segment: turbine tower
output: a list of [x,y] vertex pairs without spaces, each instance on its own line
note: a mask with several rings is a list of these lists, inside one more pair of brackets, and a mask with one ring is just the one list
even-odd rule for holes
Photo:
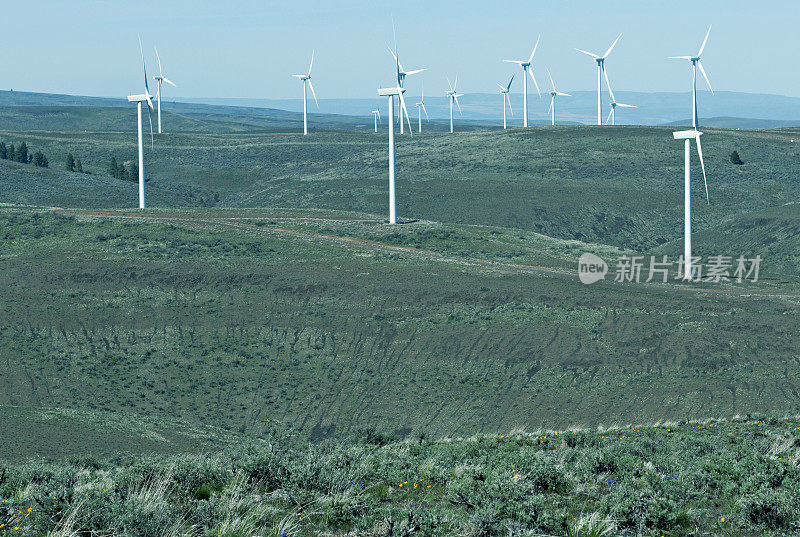
[[602,56],[580,49],[574,49],[577,51],[590,56],[595,59],[598,67],[597,80],[597,125],[602,125],[602,88],[601,81],[604,75],[610,92],[610,84],[608,81],[608,77],[605,71],[605,61],[623,34],[620,34],[608,49]]
[[552,126],[555,126],[555,105],[557,96],[562,96],[571,97],[571,95],[567,93],[559,92],[556,89],[549,69],[547,69],[548,75],[550,79],[551,83],[552,91],[550,92],[551,98],[550,110],[552,121]]
[[427,121],[430,121],[427,111],[424,104],[424,85],[423,83],[421,94],[421,98],[420,102],[416,103],[415,105],[418,111],[418,132],[421,133],[421,123],[422,125],[421,118],[422,112],[424,111]]
[[456,90],[458,79],[457,75],[455,79],[455,84],[451,84],[449,78],[447,79],[450,89],[445,93],[449,99],[450,113],[450,133],[454,133],[453,124],[453,102],[457,105],[460,114],[463,118],[463,114],[460,105],[458,101],[458,97],[463,96],[463,94],[458,94]]
[[509,97],[510,89],[511,85],[513,81],[515,75],[512,76],[507,85],[508,86],[502,86],[501,84],[497,84],[500,90],[500,93],[503,97],[503,127],[504,131],[507,127],[506,110],[506,102],[508,103],[508,107],[511,112],[512,117],[513,115],[513,110],[511,106],[510,95]]
[[704,134],[695,129],[691,130],[673,132],[674,139],[679,140],[684,140],[685,164],[684,191],[684,196],[685,210],[684,215],[685,219],[684,228],[684,271],[683,278],[686,280],[692,280],[691,236],[691,140],[695,139],[703,174],[706,192],[707,202],[709,202],[707,181],[700,138]]
[[318,102],[311,81],[311,74],[314,58],[314,53],[312,50],[312,56],[307,75],[291,75],[296,78],[297,78],[303,82],[303,105],[304,135],[308,135],[307,108],[307,88],[310,88],[318,109]]
[[157,49],[156,47],[155,50],[159,68],[159,74],[153,77],[157,83],[157,114],[158,134],[162,134],[161,106],[162,84],[165,83],[172,85],[173,87],[177,87],[176,84],[171,81],[164,76],[162,66]]
[[151,149],[153,145],[153,140],[152,119],[149,112],[153,109],[152,96],[149,91],[146,68],[141,43],[141,39],[139,39],[140,51],[142,62],[144,77],[144,94],[132,95],[128,96],[128,101],[137,104],[138,132],[138,150],[139,208],[143,210],[146,206],[145,197],[145,183],[143,141],[142,116],[142,103],[146,102],[148,106],[148,116],[150,120],[151,144]]
[[378,123],[380,120],[380,113],[379,109],[376,109],[371,112],[373,114],[374,118],[374,132],[377,133],[378,131]]
[[394,130],[394,97],[397,96],[400,103],[400,110],[405,112],[405,116],[409,123],[409,134],[411,134],[411,127],[403,95],[405,89],[398,87],[378,89],[378,95],[388,97],[388,103],[389,151],[389,224],[393,225],[396,224],[396,203],[395,180],[395,153]]
[[504,62],[517,64],[521,66],[523,70],[523,126],[528,127],[528,104],[527,79],[525,76],[526,72],[529,74],[534,83],[534,84],[541,99],[541,93],[539,89],[538,84],[533,73],[532,66],[532,62],[540,40],[540,36],[539,36],[528,60],[504,60]]
[[[387,45],[388,50],[395,60],[395,64],[397,87],[402,88],[404,87],[405,77],[423,72],[427,70],[427,68],[418,69],[409,71],[405,71],[402,65],[399,61],[399,56],[397,50],[396,34],[395,37],[395,51]],[[404,128],[403,117],[404,113],[401,109],[399,112],[400,134],[404,134]],[[407,115],[406,118],[410,125],[410,120]]]
[[706,36],[696,56],[682,56],[670,57],[670,59],[690,60],[692,67],[692,125],[695,131],[698,127],[697,84],[697,69],[699,68],[713,96],[714,92],[706,72],[701,62],[701,56],[706,46],[711,30],[711,26],[709,26]]

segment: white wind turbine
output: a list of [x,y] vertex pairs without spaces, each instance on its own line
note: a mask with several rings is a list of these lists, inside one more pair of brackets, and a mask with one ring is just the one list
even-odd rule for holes
[[146,102],[148,106],[148,116],[150,120],[151,144],[151,149],[153,146],[153,138],[152,119],[149,112],[153,109],[152,96],[149,91],[146,67],[141,42],[139,38],[140,51],[142,62],[144,77],[144,94],[132,95],[128,96],[128,101],[137,103],[138,131],[138,152],[139,208],[143,210],[146,206],[145,199],[145,183],[143,141],[142,116],[142,103]]
[[378,123],[379,122],[381,118],[379,109],[376,109],[371,112],[373,114],[374,118],[374,132],[377,133]]
[[581,49],[574,49],[577,51],[590,56],[595,59],[598,67],[597,80],[597,125],[602,125],[602,87],[601,80],[604,75],[610,91],[610,84],[608,81],[608,77],[605,71],[605,61],[623,34],[620,34],[604,54],[601,57],[595,54]]
[[409,134],[411,134],[411,126],[403,95],[405,90],[399,86],[397,87],[378,89],[378,95],[388,97],[388,103],[389,151],[389,223],[393,225],[397,223],[396,214],[395,170],[395,153],[394,130],[394,97],[397,96],[399,101],[401,113],[405,112],[405,117],[408,122],[409,128]]
[[525,75],[527,71],[534,83],[534,84],[541,99],[541,93],[539,89],[538,84],[534,76],[531,65],[541,37],[539,36],[528,60],[527,61],[519,60],[504,60],[504,62],[517,64],[521,66],[523,70],[523,126],[528,127],[528,104],[527,79]]
[[157,115],[158,133],[162,134],[161,106],[162,84],[165,83],[172,85],[173,87],[177,87],[176,84],[171,81],[164,76],[162,66],[157,48],[155,48],[159,69],[159,74],[153,77],[157,83]]
[[710,25],[706,36],[696,56],[682,56],[670,57],[670,59],[674,59],[689,60],[692,65],[692,127],[696,130],[698,126],[697,86],[697,69],[699,68],[708,85],[709,89],[713,96],[714,92],[706,72],[701,62],[701,56],[707,44],[711,29]]
[[606,126],[610,122],[612,126],[616,125],[615,120],[615,113],[616,107],[627,108],[637,108],[637,106],[615,102],[613,95],[612,96],[612,100],[610,104],[611,110],[608,117],[606,121]]
[[420,102],[416,103],[415,105],[418,111],[418,132],[421,133],[421,123],[422,125],[421,118],[422,112],[424,111],[427,121],[430,121],[427,111],[424,104],[424,85],[423,83],[421,93],[421,98]]
[[463,96],[463,94],[458,94],[456,90],[458,79],[457,75],[455,79],[455,84],[451,84],[448,77],[447,79],[450,90],[445,93],[449,99],[450,113],[450,133],[454,133],[453,124],[453,102],[457,105],[460,114],[463,118],[463,114],[457,97]]
[[303,105],[304,135],[308,135],[307,108],[307,88],[310,88],[318,109],[318,102],[311,81],[311,74],[314,58],[314,53],[312,50],[312,56],[307,75],[291,75],[296,78],[297,78],[303,82]]
[[559,92],[556,90],[554,82],[551,74],[548,68],[547,70],[551,83],[552,91],[550,92],[551,98],[550,110],[552,121],[552,125],[555,126],[555,105],[557,96],[562,96],[571,97],[571,95],[567,93]]
[[609,91],[611,98],[610,106],[611,110],[608,117],[605,122],[606,126],[610,122],[613,127],[616,123],[615,124],[616,111],[615,113],[616,107],[627,108],[637,108],[636,106],[627,104],[620,103],[616,102],[616,99],[609,84]]
[[[397,87],[402,88],[404,87],[405,77],[423,72],[427,70],[427,68],[418,69],[409,71],[405,71],[402,65],[399,61],[399,55],[397,51],[397,45],[396,34],[395,37],[395,50],[393,51],[391,47],[387,45],[388,50],[395,60],[396,73]],[[404,134],[404,128],[403,117],[404,113],[401,109],[399,112],[400,134]],[[406,119],[409,119],[409,123],[410,125],[410,120],[406,115]]]
[[704,134],[696,129],[691,130],[673,132],[674,139],[679,140],[684,140],[685,158],[684,197],[685,209],[684,216],[685,220],[684,227],[684,279],[689,281],[692,277],[691,236],[691,139],[695,140],[704,178],[707,200],[709,202],[707,181],[700,138]]
[[506,87],[498,83],[497,85],[503,98],[503,128],[507,129],[506,102],[513,117],[513,110],[511,106],[510,95],[510,89],[515,75],[512,76]]

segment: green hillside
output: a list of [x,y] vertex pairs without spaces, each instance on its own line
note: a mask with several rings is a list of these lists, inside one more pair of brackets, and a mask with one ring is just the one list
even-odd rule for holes
[[69,458],[81,459],[112,458],[124,455],[132,456],[201,453],[223,449],[242,442],[243,438],[234,432],[209,426],[187,423],[165,416],[145,416],[123,412],[118,413],[58,408],[0,406],[0,429],[3,433],[3,444],[0,450],[0,463],[42,458],[59,460]]
[[435,437],[479,432],[678,419],[753,412],[800,412],[797,392],[798,303],[796,288],[769,284],[701,285],[600,283],[587,288],[576,279],[575,260],[579,251],[591,250],[609,258],[618,253],[613,248],[568,242],[517,229],[458,226],[422,221],[389,229],[377,218],[349,213],[219,210],[133,212],[89,211],[44,212],[9,209],[0,211],[4,247],[0,263],[0,284],[3,288],[0,362],[5,363],[0,404],[58,407],[172,416],[188,421],[260,434],[265,419],[288,423],[314,439],[370,427],[403,436],[422,432]]
[[[682,158],[680,145],[673,142],[669,128],[619,127],[599,130],[590,126],[501,131],[480,131],[450,135],[431,134],[402,139],[398,145],[398,211],[401,216],[458,224],[475,224],[525,229],[556,237],[648,250],[679,238],[682,233]],[[154,195],[149,205],[161,207],[201,206],[238,207],[272,206],[344,210],[386,214],[386,135],[343,133],[317,133],[306,138],[296,135],[253,133],[223,134],[180,133],[157,137],[154,150],[147,149],[146,165]],[[710,131],[704,138],[711,204],[706,206],[699,165],[694,171],[694,226],[697,231],[737,220],[748,213],[795,202],[800,185],[800,152],[791,131]],[[28,176],[7,180],[8,166],[0,160],[0,199],[12,203],[82,207],[130,207],[136,204],[135,187],[122,194],[120,182],[104,176],[111,157],[132,161],[137,153],[134,134],[26,132],[4,131],[0,138],[10,142],[26,139],[29,146],[43,151],[57,169],[70,151],[101,181],[88,192],[77,192],[68,200],[63,199],[63,183],[71,178],[31,172]],[[727,156],[736,149],[746,164],[736,167]]]

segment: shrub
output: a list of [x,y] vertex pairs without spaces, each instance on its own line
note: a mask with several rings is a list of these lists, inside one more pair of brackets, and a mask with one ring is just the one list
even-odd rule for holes
[[741,159],[739,154],[738,151],[734,150],[730,155],[730,160],[732,164],[737,165],[743,165],[744,163]]

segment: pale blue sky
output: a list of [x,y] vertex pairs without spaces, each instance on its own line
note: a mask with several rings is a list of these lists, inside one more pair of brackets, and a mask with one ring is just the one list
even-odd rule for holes
[[316,52],[313,83],[320,98],[373,97],[377,86],[390,83],[393,65],[385,45],[392,40],[391,16],[396,20],[401,59],[407,69],[423,66],[430,69],[410,86],[424,80],[427,95],[441,94],[446,86],[445,75],[459,75],[459,89],[465,92],[489,92],[518,69],[500,60],[526,58],[539,32],[543,38],[533,68],[541,85],[547,78],[545,66],[551,70],[561,91],[594,89],[595,73],[592,60],[572,50],[576,47],[602,53],[621,31],[624,36],[606,64],[615,89],[637,91],[684,91],[689,88],[688,63],[665,59],[669,55],[696,54],[709,23],[715,24],[703,60],[715,89],[800,96],[799,43],[800,7],[795,0],[747,1],[740,0],[650,1],[616,0],[499,1],[390,1],[288,2],[244,0],[136,0],[30,0],[5,2],[0,27],[0,48],[3,52],[0,88],[104,96],[122,96],[141,89],[136,34],[141,33],[150,70],[154,68],[153,44],[159,47],[166,74],[180,85],[168,94],[184,97],[298,98],[301,85],[289,75],[306,70],[313,48]]

